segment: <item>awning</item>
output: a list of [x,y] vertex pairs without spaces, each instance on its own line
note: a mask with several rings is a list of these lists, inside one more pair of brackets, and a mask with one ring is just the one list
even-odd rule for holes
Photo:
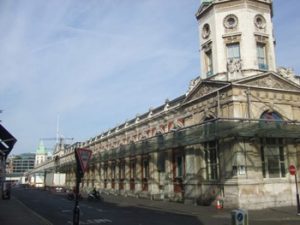
[[5,157],[6,158],[11,151],[13,147],[17,140],[13,135],[11,135],[0,123],[0,151],[4,153]]

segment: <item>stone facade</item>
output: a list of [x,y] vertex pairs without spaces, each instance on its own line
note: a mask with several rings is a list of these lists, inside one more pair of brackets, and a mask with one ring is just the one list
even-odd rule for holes
[[156,199],[165,199],[194,204],[209,205],[218,200],[223,200],[225,207],[244,207],[249,209],[291,205],[296,205],[294,177],[290,176],[287,167],[292,164],[300,169],[300,86],[295,82],[296,78],[275,72],[276,68],[272,31],[272,2],[267,0],[220,0],[216,1],[203,1],[196,15],[201,33],[200,39],[201,53],[202,77],[192,81],[187,93],[173,100],[167,100],[164,104],[145,113],[89,140],[69,146],[60,157],[39,166],[35,171],[46,170],[53,167],[67,174],[67,183],[69,187],[75,186],[74,148],[90,148],[93,153],[89,168],[82,182],[82,188],[88,190],[94,187],[107,193]]

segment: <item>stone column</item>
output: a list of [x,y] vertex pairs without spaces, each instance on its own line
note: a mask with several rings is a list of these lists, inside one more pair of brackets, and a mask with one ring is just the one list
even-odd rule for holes
[[110,192],[111,188],[111,182],[112,178],[111,180],[112,174],[111,165],[111,161],[108,161],[107,176],[107,190],[109,190]]
[[160,173],[162,173],[158,171],[158,165],[157,167],[158,161],[158,153],[156,152],[150,154],[149,168],[149,172],[150,176],[148,180],[148,191],[152,198],[160,198]]
[[103,168],[104,166],[103,162],[100,162],[99,165],[99,185],[100,189],[104,189],[104,168]]
[[120,160],[116,160],[115,163],[115,191],[118,192],[119,192],[119,186],[120,176],[119,172],[120,166]]
[[124,159],[125,161],[125,174],[124,185],[125,195],[127,195],[126,193],[130,191],[130,158],[128,157]]
[[195,147],[187,147],[185,150],[185,169],[184,190],[184,197],[185,203],[189,203],[193,204],[197,201],[196,200],[200,193],[199,181],[197,172],[200,171],[200,151],[199,149],[195,149]]
[[165,157],[166,155],[165,162],[165,172],[163,173],[161,173],[161,181],[163,185],[164,193],[165,197],[169,198],[173,198],[174,194],[173,174],[173,154],[172,149],[168,149],[170,150],[166,150]]
[[100,169],[101,165],[100,162],[97,162],[95,168],[95,179],[94,177],[95,181],[95,185],[96,189],[99,189],[100,187]]
[[141,192],[142,190],[142,184],[141,180],[142,176],[142,165],[141,167],[142,160],[141,162],[142,158],[140,155],[137,155],[136,158],[136,169],[135,186],[135,192]]

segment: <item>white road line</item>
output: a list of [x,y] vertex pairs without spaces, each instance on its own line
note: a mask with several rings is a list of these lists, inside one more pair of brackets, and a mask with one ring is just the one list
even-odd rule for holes
[[[79,221],[79,223],[80,225],[95,224],[101,224],[112,223],[112,220],[106,219],[89,219],[85,221]],[[73,224],[73,222],[71,221],[66,222],[69,224]]]
[[64,213],[72,212],[72,210],[67,209],[65,210],[60,210]]

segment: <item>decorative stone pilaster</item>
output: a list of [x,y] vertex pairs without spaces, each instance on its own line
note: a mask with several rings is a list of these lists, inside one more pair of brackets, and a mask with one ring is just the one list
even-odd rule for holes
[[199,150],[194,148],[195,147],[187,147],[185,151],[185,162],[186,168],[184,183],[184,202],[187,203],[195,204],[196,200],[200,193],[200,189],[199,184],[197,173],[200,169],[199,160]]
[[142,180],[141,182],[142,174],[142,165],[141,167],[142,160],[141,162],[142,158],[140,155],[136,156],[136,169],[135,186],[135,192],[139,192],[138,193],[142,191]]
[[149,169],[150,177],[148,182],[149,192],[153,198],[158,198],[158,197],[160,190],[160,173],[157,166],[158,162],[158,154],[159,153],[155,152],[151,154],[150,155]]
[[168,150],[166,150],[166,156],[165,169],[165,173],[162,173],[161,175],[163,187],[165,198],[169,198],[172,199],[174,195],[173,175],[173,157],[172,150],[170,149]]

